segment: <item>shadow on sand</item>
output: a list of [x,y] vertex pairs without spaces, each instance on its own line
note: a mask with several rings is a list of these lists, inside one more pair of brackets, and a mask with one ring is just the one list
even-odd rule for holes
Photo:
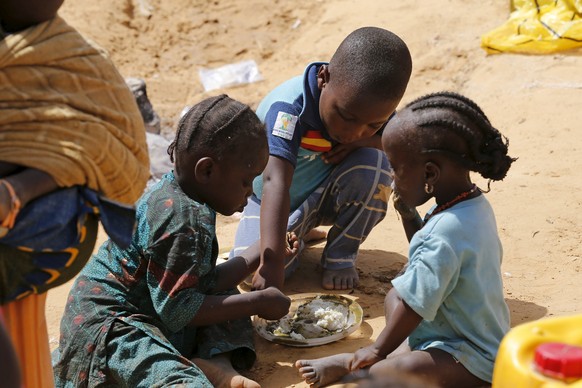
[[531,302],[523,301],[515,299],[506,299],[506,303],[508,304],[510,310],[511,318],[511,326],[513,327],[520,324],[533,321],[545,317],[547,314],[548,309],[544,307]]

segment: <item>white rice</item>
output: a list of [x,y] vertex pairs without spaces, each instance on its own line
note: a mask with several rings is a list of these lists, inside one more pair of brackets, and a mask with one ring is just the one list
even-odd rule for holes
[[[305,340],[306,338],[315,338],[330,332],[335,332],[343,329],[347,326],[348,312],[348,308],[342,304],[328,300],[319,298],[316,298],[300,306],[293,317],[288,316],[281,319],[277,327],[272,331],[274,335],[289,336],[294,339],[299,340]],[[298,328],[293,326],[297,323],[302,333],[295,331]]]
[[330,331],[335,331],[343,328],[346,323],[347,311],[341,311],[345,310],[342,305],[320,299],[315,299],[303,307],[308,308],[307,315],[313,317],[317,320],[316,325],[317,325]]

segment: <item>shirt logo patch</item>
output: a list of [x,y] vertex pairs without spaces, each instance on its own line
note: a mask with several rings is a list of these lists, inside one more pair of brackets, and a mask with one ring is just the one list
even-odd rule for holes
[[295,127],[298,120],[298,116],[291,115],[291,114],[280,111],[277,116],[277,118],[272,131],[272,134],[279,137],[289,140],[293,138]]

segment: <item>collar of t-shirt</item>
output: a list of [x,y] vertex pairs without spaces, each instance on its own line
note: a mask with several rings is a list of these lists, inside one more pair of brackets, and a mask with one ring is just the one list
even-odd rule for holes
[[334,144],[336,144],[329,136],[326,130],[319,114],[319,107],[321,92],[317,84],[317,74],[321,65],[327,65],[327,62],[313,62],[306,67],[303,80],[304,84],[303,103],[303,108],[300,114],[300,120],[307,125],[307,126],[320,131],[323,137]]

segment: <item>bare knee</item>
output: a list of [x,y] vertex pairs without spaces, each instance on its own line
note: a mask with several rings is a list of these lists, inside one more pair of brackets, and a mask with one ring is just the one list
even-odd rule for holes
[[[428,352],[420,351],[409,351],[396,355],[390,356],[386,359],[373,365],[370,369],[370,374],[382,378],[396,378],[403,381],[403,387],[414,387],[418,386],[431,387],[437,387],[440,380],[435,373],[436,369],[435,361]],[[406,381],[408,385],[404,385]]]
[[[415,373],[412,364],[403,359],[396,363],[386,362],[386,360],[375,364],[370,369],[370,378],[369,384],[359,385],[363,387],[373,388],[378,387],[390,387],[413,388],[435,388],[439,386],[433,381],[426,376]],[[402,369],[397,365],[404,365],[408,363],[408,369]]]
[[437,349],[431,349],[426,351],[414,351],[398,356],[389,358],[374,365],[370,370],[370,374],[381,376],[383,374],[396,372],[405,376],[413,376],[420,379],[424,382],[425,386],[452,387],[464,386],[465,387],[478,387],[485,386],[488,384],[472,374],[450,354],[444,351]]

